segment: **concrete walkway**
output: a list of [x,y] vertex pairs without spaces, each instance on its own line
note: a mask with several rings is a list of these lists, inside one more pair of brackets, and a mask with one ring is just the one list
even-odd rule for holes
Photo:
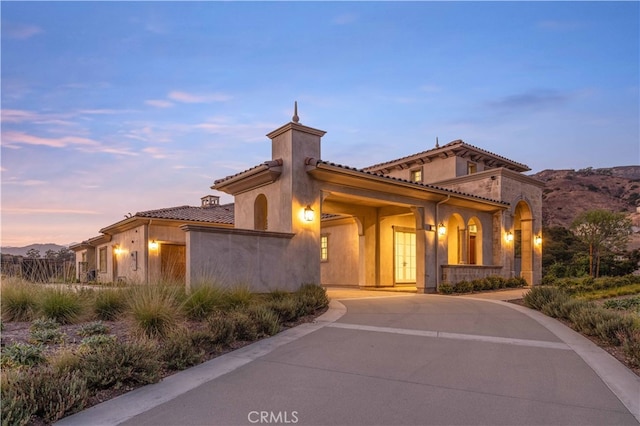
[[364,292],[359,297],[334,292],[330,310],[313,324],[305,324],[172,376],[157,384],[144,387],[62,420],[60,425],[166,425],[301,424],[305,425],[424,424],[559,424],[566,425],[639,424],[640,379],[611,356],[562,324],[537,312],[498,300],[482,300],[476,294],[468,297]]

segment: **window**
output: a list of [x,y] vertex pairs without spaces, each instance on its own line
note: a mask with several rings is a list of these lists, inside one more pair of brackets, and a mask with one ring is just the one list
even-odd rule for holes
[[321,251],[320,254],[321,258],[321,262],[327,262],[328,260],[328,235],[321,235],[320,244]]
[[475,163],[469,162],[467,166],[467,174],[473,174],[477,172],[477,164]]
[[414,182],[421,183],[422,183],[422,169],[420,168],[421,169],[416,169],[411,171],[411,176],[410,180]]
[[107,272],[107,247],[103,247],[99,249],[99,270],[102,274]]

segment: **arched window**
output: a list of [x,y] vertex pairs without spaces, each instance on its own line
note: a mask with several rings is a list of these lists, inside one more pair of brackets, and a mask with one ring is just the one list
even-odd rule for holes
[[267,230],[268,222],[268,217],[267,200],[265,194],[259,194],[256,198],[254,204],[254,230]]
[[467,228],[467,253],[468,264],[474,265],[479,264],[477,265],[483,264],[482,253],[482,229],[480,221],[476,218],[472,218],[468,221]]

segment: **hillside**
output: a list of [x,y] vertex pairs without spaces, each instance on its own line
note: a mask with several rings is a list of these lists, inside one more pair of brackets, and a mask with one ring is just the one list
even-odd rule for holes
[[[562,226],[568,228],[576,216],[581,212],[594,209],[607,209],[619,212],[628,212],[635,226],[640,228],[640,213],[638,209],[640,205],[640,166],[625,166],[619,167],[596,169],[589,168],[578,170],[545,170],[531,176],[547,183],[543,193],[543,225],[548,227],[553,226]],[[635,248],[640,247],[640,234],[635,233],[632,238],[631,246]]]
[[40,255],[44,257],[45,254],[48,250],[59,251],[59,250],[67,247],[55,244],[50,243],[48,244],[32,244],[27,246],[21,247],[0,247],[0,253],[12,255],[17,256],[25,256],[27,252],[31,249],[35,249],[39,251]]

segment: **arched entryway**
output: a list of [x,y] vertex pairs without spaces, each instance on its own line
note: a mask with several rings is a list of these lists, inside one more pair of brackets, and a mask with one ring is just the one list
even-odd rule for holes
[[530,206],[524,201],[519,201],[515,207],[514,216],[514,233],[513,237],[514,271],[516,277],[523,277],[529,285],[533,285],[533,216]]

